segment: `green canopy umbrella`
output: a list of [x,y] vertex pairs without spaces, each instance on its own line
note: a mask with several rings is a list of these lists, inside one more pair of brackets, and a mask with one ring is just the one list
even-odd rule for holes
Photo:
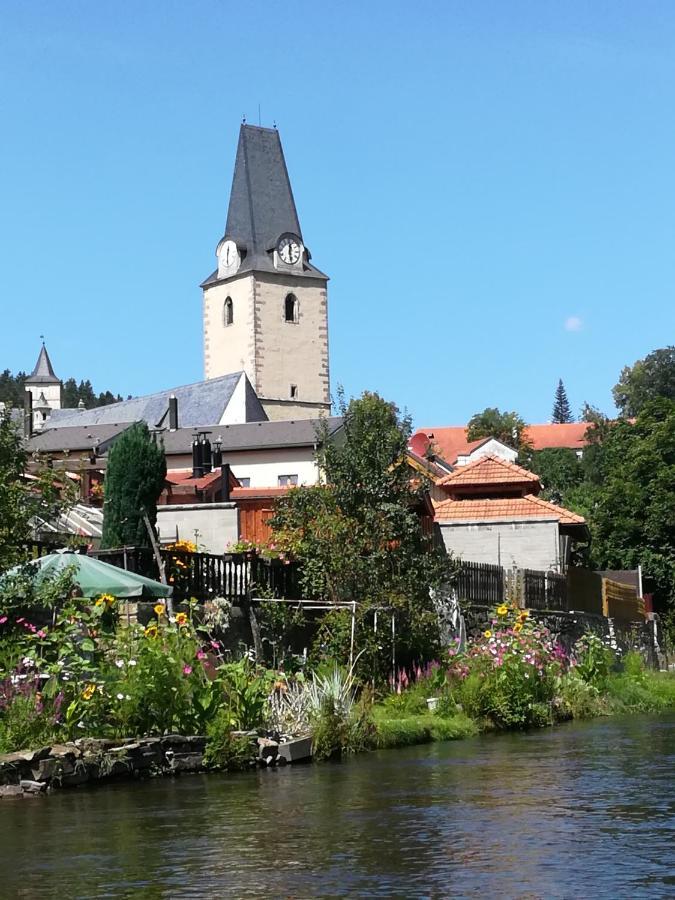
[[[91,557],[71,552],[51,553],[29,563],[36,570],[39,578],[58,575],[69,567],[73,567],[73,581],[80,589],[84,598],[91,598],[106,593],[118,598],[144,597],[149,598],[167,598],[172,594],[173,588],[148,578],[101,561]],[[22,567],[17,567],[6,574],[15,574],[21,571]]]

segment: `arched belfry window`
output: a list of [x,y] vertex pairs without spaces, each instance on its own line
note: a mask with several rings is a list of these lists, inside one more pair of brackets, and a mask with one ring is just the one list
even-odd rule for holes
[[223,324],[226,326],[233,324],[233,302],[231,298],[227,297],[224,303],[223,314]]
[[291,293],[286,296],[285,301],[285,309],[284,307],[285,321],[288,322],[297,323],[299,319],[298,301],[295,295]]

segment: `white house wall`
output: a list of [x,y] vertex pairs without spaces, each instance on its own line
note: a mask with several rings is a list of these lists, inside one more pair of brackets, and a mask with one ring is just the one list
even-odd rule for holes
[[515,566],[542,571],[559,571],[559,527],[557,521],[541,520],[483,523],[478,524],[438,522],[446,549],[455,556],[471,562],[499,564],[507,568]]
[[[318,482],[318,468],[315,461],[313,447],[298,447],[296,448],[227,452],[223,451],[223,463],[229,463],[236,477],[250,478],[250,487],[277,487],[279,475],[298,475],[298,484],[312,485]],[[173,471],[191,469],[192,463],[191,454],[170,456],[167,460],[168,468]]]

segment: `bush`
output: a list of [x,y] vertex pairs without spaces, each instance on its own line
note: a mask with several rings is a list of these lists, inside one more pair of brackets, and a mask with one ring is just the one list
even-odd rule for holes
[[608,713],[608,705],[596,687],[584,680],[573,670],[562,675],[558,684],[556,703],[556,716],[560,719],[587,719]]
[[251,738],[241,735],[233,735],[229,714],[227,710],[221,708],[207,727],[207,742],[204,757],[204,761],[207,767],[221,769],[229,771],[240,771],[249,767],[255,758],[254,744]]
[[45,708],[38,693],[34,692],[26,695],[17,694],[3,710],[0,719],[0,753],[5,753],[17,750],[34,749],[52,743],[57,730],[51,711]]
[[573,653],[577,672],[582,679],[602,691],[607,684],[607,680],[615,662],[615,655],[611,648],[607,646],[599,636],[591,632],[587,632],[574,644]]
[[566,664],[565,654],[554,641],[546,628],[530,621],[528,611],[513,609],[502,603],[496,610],[491,627],[475,640],[466,652],[451,651],[448,684],[454,700],[470,715],[477,718],[486,718],[499,729],[521,728],[552,724],[556,679]]

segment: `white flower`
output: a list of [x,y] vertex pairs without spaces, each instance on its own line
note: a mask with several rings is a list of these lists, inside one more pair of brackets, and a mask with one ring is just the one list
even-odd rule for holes
[[137,664],[136,660],[135,659],[131,659],[128,661],[128,665],[131,666],[136,666]]
[[125,696],[126,701],[127,700],[131,700],[131,696],[127,694]]
[[24,657],[22,660],[22,664],[27,668],[32,668],[35,664],[32,658],[28,657]]
[[124,661],[122,660],[116,660],[115,663],[116,667],[120,668],[120,669],[124,667]]
[[119,693],[116,695],[118,700],[122,700],[124,699],[124,695],[123,693]]

